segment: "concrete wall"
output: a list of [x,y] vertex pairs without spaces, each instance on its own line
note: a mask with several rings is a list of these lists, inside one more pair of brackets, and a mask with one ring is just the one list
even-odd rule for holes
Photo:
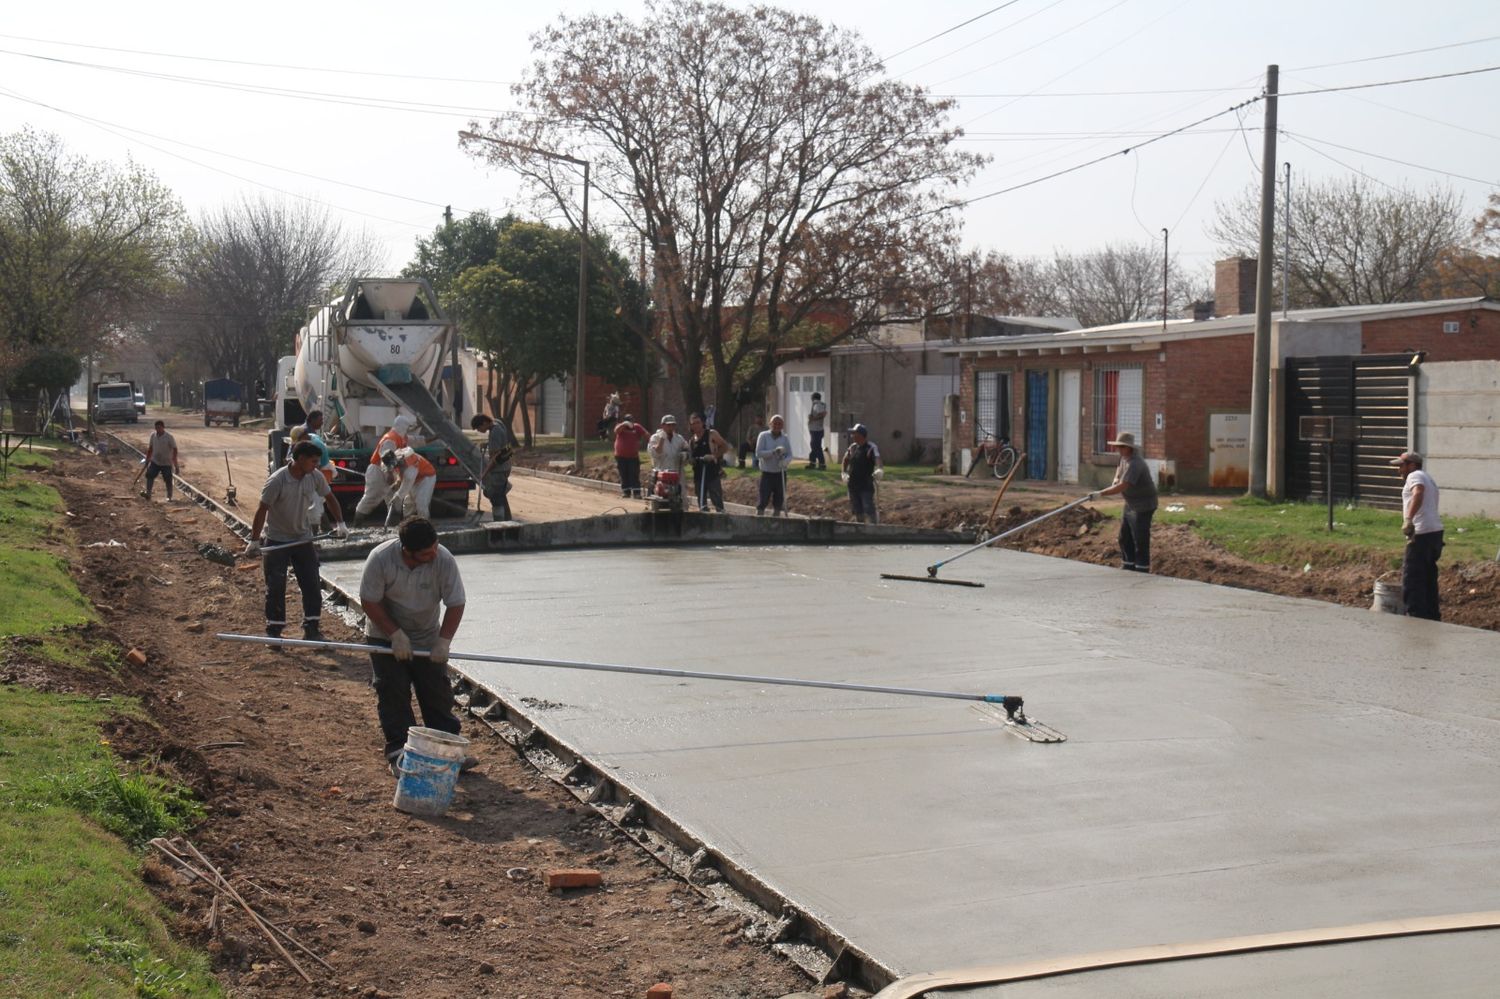
[[1425,458],[1425,468],[1439,485],[1442,514],[1500,516],[1500,360],[1425,363],[1420,367],[1417,382],[1415,447]]
[[918,375],[943,374],[952,375],[952,392],[959,388],[959,367],[957,358],[942,355],[935,349],[923,350],[836,352],[831,355],[830,390],[833,417],[829,427],[837,444],[846,446],[845,433],[855,419],[869,426],[871,440],[878,446],[885,460],[893,463],[906,462],[912,455],[915,444],[921,446],[926,458],[936,462],[942,446],[941,437],[921,439],[916,436],[916,379]]
[[1280,367],[1288,357],[1344,356],[1359,354],[1361,350],[1361,324],[1357,322],[1291,322],[1273,321],[1271,328],[1271,353],[1273,366]]

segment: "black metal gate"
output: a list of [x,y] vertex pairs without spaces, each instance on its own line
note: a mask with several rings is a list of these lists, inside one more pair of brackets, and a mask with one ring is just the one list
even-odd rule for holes
[[1286,362],[1285,476],[1286,494],[1291,499],[1315,499],[1325,496],[1324,448],[1331,446],[1299,439],[1298,428],[1301,416],[1355,416],[1362,434],[1356,444],[1335,444],[1333,456],[1333,492],[1336,500],[1354,500],[1368,506],[1399,508],[1402,480],[1387,462],[1407,448],[1411,354],[1289,358]]

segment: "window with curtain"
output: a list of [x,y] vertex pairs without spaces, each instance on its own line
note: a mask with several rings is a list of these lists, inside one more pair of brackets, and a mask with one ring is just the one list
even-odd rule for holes
[[1094,425],[1094,452],[1105,453],[1110,450],[1108,442],[1117,438],[1121,432],[1131,432],[1139,442],[1143,439],[1143,404],[1144,372],[1141,367],[1112,366],[1095,370],[1094,377],[1093,421]]

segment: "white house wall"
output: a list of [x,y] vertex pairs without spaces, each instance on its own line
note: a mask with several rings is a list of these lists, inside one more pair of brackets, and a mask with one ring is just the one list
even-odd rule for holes
[[1439,485],[1442,514],[1500,516],[1500,361],[1459,361],[1422,364],[1417,381],[1416,449],[1425,456],[1425,468]]

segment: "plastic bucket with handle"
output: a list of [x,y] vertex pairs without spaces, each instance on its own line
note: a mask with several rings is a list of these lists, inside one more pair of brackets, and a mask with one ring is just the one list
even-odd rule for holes
[[467,739],[430,729],[414,727],[409,731],[408,741],[401,757],[393,805],[398,810],[416,815],[435,816],[444,814],[451,804],[455,793],[459,771],[467,749]]

